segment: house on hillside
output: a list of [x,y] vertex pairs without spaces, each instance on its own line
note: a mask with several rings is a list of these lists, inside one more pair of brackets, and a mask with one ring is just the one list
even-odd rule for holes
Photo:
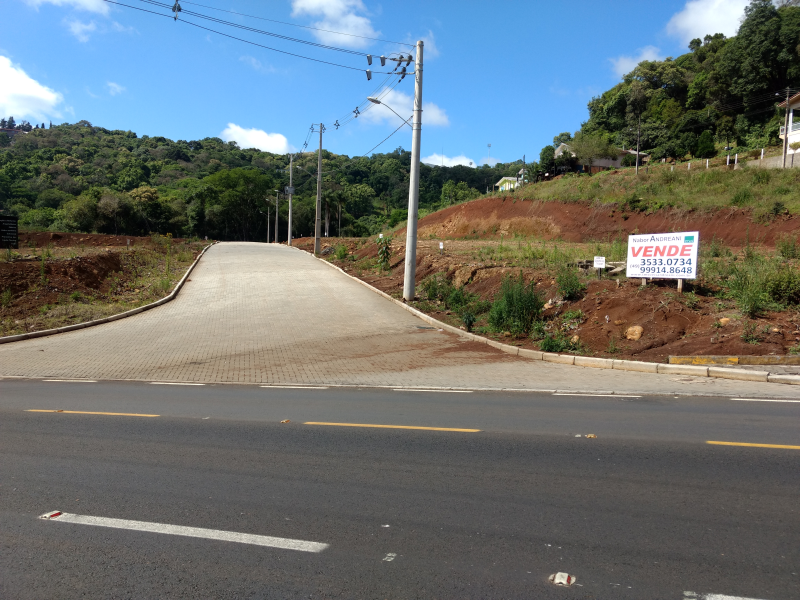
[[[616,158],[598,158],[592,160],[591,169],[591,173],[596,173],[600,171],[612,168],[618,168],[622,166],[623,161],[626,156],[631,155],[635,164],[636,150],[631,150],[617,149],[617,154]],[[554,155],[555,159],[561,156],[566,152],[574,155],[574,153],[568,144],[562,142],[555,150]],[[648,154],[639,151],[639,164],[640,166],[647,161]],[[579,164],[578,172],[583,172],[583,166]]]
[[[788,103],[789,116],[788,117],[788,133],[787,148],[791,143],[800,142],[800,118],[796,124],[793,120],[793,114],[794,108],[800,108],[800,92],[789,98]],[[781,125],[780,132],[780,138],[783,140],[786,136],[785,127]],[[787,102],[785,101],[778,105],[782,108],[787,108]],[[787,153],[792,153],[792,149],[787,149]]]
[[519,181],[518,177],[505,176],[500,179],[494,186],[499,191],[509,191],[515,189],[519,185]]

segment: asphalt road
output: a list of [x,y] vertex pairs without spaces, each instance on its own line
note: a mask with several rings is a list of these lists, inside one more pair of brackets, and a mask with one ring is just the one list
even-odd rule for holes
[[[697,598],[710,594],[774,600],[800,598],[800,449],[710,445],[707,441],[800,446],[800,403],[735,401],[717,398],[659,396],[625,397],[559,396],[541,393],[454,393],[365,388],[291,389],[233,385],[177,386],[108,382],[86,383],[2,380],[0,390],[0,594],[5,598]],[[320,553],[35,518],[53,509],[76,515],[199,528],[327,544]],[[310,422],[476,429],[472,432],[314,425]],[[578,577],[572,588],[555,588],[546,577],[562,570]],[[89,414],[85,412],[151,414],[155,417]]]

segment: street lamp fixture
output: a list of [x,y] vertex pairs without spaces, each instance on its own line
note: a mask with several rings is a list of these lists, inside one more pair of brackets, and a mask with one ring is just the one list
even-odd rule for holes
[[387,104],[382,102],[381,100],[375,97],[371,96],[367,98],[371,103],[384,106],[390,110],[408,125],[413,128],[409,123],[407,119],[403,119],[398,113]]

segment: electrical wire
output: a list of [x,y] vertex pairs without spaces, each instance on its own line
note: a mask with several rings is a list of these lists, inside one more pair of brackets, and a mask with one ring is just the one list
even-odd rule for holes
[[[211,21],[220,24],[241,29],[248,31],[281,39],[324,49],[332,50],[364,57],[366,54],[362,52],[330,46],[323,44],[270,32],[227,21],[192,11],[181,10],[181,14]],[[171,9],[170,5],[154,0],[138,0],[141,2],[167,9]]]
[[260,17],[223,9],[201,4],[196,2],[190,2],[187,0],[180,0],[185,4],[194,4],[201,7],[246,17],[267,21],[290,26],[329,33],[369,40],[395,44],[412,47],[416,45],[407,43],[375,38],[348,33],[307,26]]
[[[362,68],[353,67],[319,59],[313,58],[267,46],[228,34],[206,27],[185,19],[180,19],[179,21],[186,24],[239,41],[265,49],[270,50],[291,56],[342,68],[362,72],[366,71]],[[102,0],[107,3],[117,5],[168,18],[173,18],[172,16],[159,13],[113,0]],[[392,74],[389,72],[376,72],[379,74]]]
[[[399,127],[383,140],[371,149],[361,156],[368,158],[368,155],[377,148],[384,143],[400,130],[407,122],[403,122]],[[413,115],[408,118],[410,119],[413,118]]]

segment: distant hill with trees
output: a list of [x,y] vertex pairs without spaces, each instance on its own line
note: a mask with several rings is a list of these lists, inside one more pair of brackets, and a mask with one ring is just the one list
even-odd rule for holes
[[[542,149],[539,162],[531,170],[553,172],[553,168],[586,164],[586,160],[607,155],[611,148],[636,148],[638,134],[641,150],[649,154],[651,160],[681,160],[689,156],[705,158],[716,156],[727,146],[731,152],[743,152],[779,144],[779,131],[785,112],[776,105],[786,99],[786,87],[796,94],[800,85],[800,8],[798,0],[754,0],[746,7],[737,36],[729,38],[712,31],[702,39],[691,39],[688,53],[661,61],[642,61],[614,87],[591,100],[588,105],[589,117],[575,134],[564,132],[554,137],[553,144]],[[554,157],[554,150],[562,142],[581,149],[583,156]]]
[[[0,142],[0,213],[18,215],[23,228],[143,235],[153,232],[231,240],[265,240],[267,235],[267,212],[271,213],[271,232],[274,239],[274,192],[289,184],[289,157],[238,146],[215,137],[188,141],[138,135],[132,131],[110,130],[82,121],[74,124],[26,127],[24,132]],[[330,236],[338,235],[341,209],[341,235],[370,235],[406,219],[410,152],[400,149],[367,157],[348,157],[323,150],[323,199],[325,226]],[[505,175],[516,175],[522,162],[475,168],[421,165],[420,204],[421,214],[476,197]],[[315,216],[317,152],[294,156],[293,236],[312,234]],[[282,196],[279,203],[280,237],[286,239],[288,204]]]

